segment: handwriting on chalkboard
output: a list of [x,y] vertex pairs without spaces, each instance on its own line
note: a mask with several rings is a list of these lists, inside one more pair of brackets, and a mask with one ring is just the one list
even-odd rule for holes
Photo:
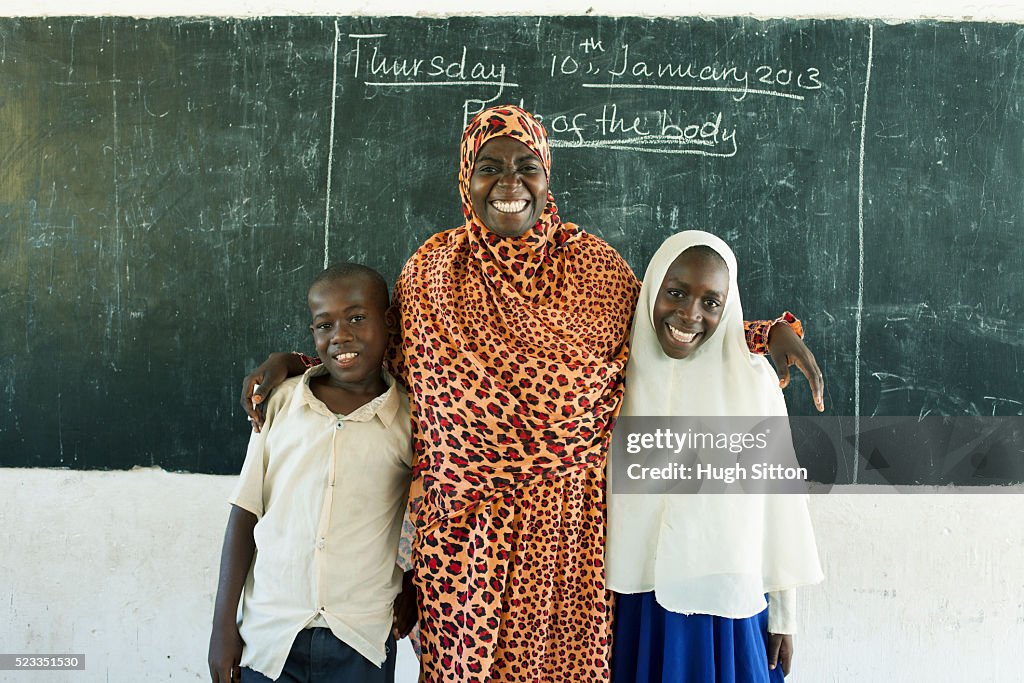
[[639,107],[634,96],[620,102],[609,100],[598,109],[585,109],[546,116],[526,104],[526,97],[513,97],[507,92],[520,86],[511,80],[507,64],[472,55],[465,44],[452,53],[406,55],[386,43],[388,33],[351,34],[351,75],[373,93],[382,88],[457,87],[474,90],[473,97],[463,98],[462,126],[486,107],[502,101],[513,101],[534,111],[549,129],[552,147],[591,148],[657,154],[685,154],[726,158],[735,157],[741,149],[739,129],[730,114],[728,101],[709,111],[694,112],[679,107],[678,92],[727,93],[734,105],[754,95],[800,101],[825,85],[818,67],[790,68],[771,64],[741,65],[647,59],[625,42],[606,52],[603,41],[589,37],[578,44],[583,53],[550,53],[548,75],[553,82],[570,81],[576,88],[608,90],[610,94],[629,91],[650,91]]
[[[592,59],[584,63],[571,56],[551,55],[551,76],[582,74],[597,76],[604,72],[611,76],[610,81],[585,83],[581,87],[597,88],[679,90],[731,93],[735,101],[742,101],[749,95],[763,95],[803,101],[807,92],[822,89],[821,71],[814,66],[799,70],[763,64],[750,68],[733,64],[729,65],[655,61],[630,56],[630,44],[622,45],[611,66],[596,66]],[[626,82],[615,82],[616,78],[627,78]]]
[[[822,73],[816,66],[797,69],[768,64],[750,66],[651,59],[637,53],[627,42],[606,51],[602,41],[591,37],[578,44],[581,53],[551,53],[548,76],[553,79],[577,79],[581,88],[607,90],[611,93],[627,91],[650,91],[650,98],[681,92],[728,93],[734,102],[742,102],[749,96],[763,96],[802,101],[811,93],[823,88]],[[598,117],[585,113],[562,114],[550,120],[553,147],[589,147],[662,154],[693,154],[716,157],[734,157],[739,150],[737,125],[729,123],[725,106],[701,118],[678,110],[678,97],[665,106],[653,101],[653,109],[626,115],[620,114],[617,103],[605,106]]]
[[375,88],[441,86],[490,86],[498,88],[489,102],[499,99],[507,87],[517,87],[518,84],[506,81],[506,66],[502,62],[468,61],[468,48],[462,45],[460,55],[439,54],[411,57],[394,57],[382,52],[380,40],[388,34],[348,34],[354,42],[353,77],[357,79],[365,78],[364,85]]
[[[536,116],[550,128],[552,147],[582,147],[665,154],[692,154],[717,157],[733,157],[737,152],[736,128],[723,123],[723,112],[715,112],[695,120],[686,118],[685,112],[676,113],[665,107],[654,112],[624,113],[616,103],[602,105],[599,115],[583,112],[557,115],[548,119],[541,113]],[[567,134],[572,137],[561,137]]]

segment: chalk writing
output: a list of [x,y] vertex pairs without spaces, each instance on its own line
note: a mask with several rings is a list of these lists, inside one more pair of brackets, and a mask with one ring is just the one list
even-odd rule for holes
[[[730,94],[733,101],[740,102],[753,95],[803,101],[810,92],[824,88],[821,72],[817,67],[793,68],[774,65],[707,64],[690,61],[668,61],[645,58],[624,42],[607,52],[603,40],[584,35],[576,44],[575,54],[551,53],[547,76],[553,81],[581,79],[576,87],[609,90],[719,92]],[[728,158],[738,155],[740,134],[720,104],[709,113],[680,112],[675,98],[660,103],[654,93],[644,110],[626,112],[626,106],[609,100],[599,110],[562,112],[545,118],[553,147],[592,148],[658,154],[684,154]],[[491,88],[482,96],[463,97],[462,127],[468,124],[472,117],[494,103],[514,100],[506,92],[520,85],[510,80],[507,64],[476,57],[465,44],[448,53],[408,55],[395,52],[386,33],[350,34],[350,74],[369,89],[367,97],[372,97],[376,89],[434,87]]]
[[537,116],[548,127],[552,147],[598,148],[660,154],[689,154],[717,157],[734,157],[738,150],[736,128],[723,123],[723,113],[719,111],[700,117],[687,117],[686,111],[678,114],[666,108],[654,111],[624,113],[616,102],[601,106],[600,114],[584,111],[546,117],[542,113]]
[[1003,415],[1020,416],[1024,415],[1024,402],[1012,399],[989,396],[984,396],[983,399],[992,402],[992,409],[991,414],[993,417],[1001,414]]
[[468,47],[462,46],[458,55],[438,54],[426,56],[395,56],[385,53],[380,42],[388,34],[348,34],[353,43],[352,76],[357,79],[364,79],[364,85],[380,88],[405,87],[424,87],[493,86],[497,88],[492,97],[483,101],[496,102],[508,88],[519,86],[506,80],[507,70],[505,64],[500,62],[470,61]]
[[[803,100],[808,92],[823,89],[821,69],[812,66],[798,69],[769,64],[760,64],[748,67],[737,64],[703,64],[692,62],[651,60],[631,54],[630,43],[621,44],[610,64],[595,61],[599,55],[590,55],[596,49],[590,39],[580,45],[587,58],[556,54],[551,54],[549,74],[551,78],[566,76],[608,74],[608,81],[583,83],[582,87],[618,89],[648,89],[717,92],[730,93],[735,101],[743,101],[749,94]],[[598,42],[601,52],[605,51]]]
[[[816,66],[793,67],[775,64],[705,63],[689,60],[652,59],[639,54],[627,41],[606,51],[603,41],[587,35],[572,53],[551,53],[548,62],[548,77],[553,80],[577,80],[580,88],[615,91],[654,91],[647,103],[651,111],[622,114],[618,103],[608,102],[599,113],[571,112],[551,117],[548,122],[554,147],[586,147],[661,154],[692,154],[720,157],[734,157],[739,151],[737,127],[726,124],[727,112],[719,108],[699,121],[692,116],[671,114],[679,102],[674,98],[659,103],[656,91],[667,97],[673,92],[728,93],[734,102],[741,102],[751,95],[801,101],[824,87],[823,72]],[[485,103],[474,100],[464,105],[464,124],[474,114],[484,108]]]

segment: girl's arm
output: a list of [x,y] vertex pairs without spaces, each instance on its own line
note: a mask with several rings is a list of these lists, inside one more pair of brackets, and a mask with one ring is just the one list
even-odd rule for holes
[[769,669],[773,670],[781,664],[784,675],[788,675],[791,669],[794,651],[793,636],[796,630],[796,596],[795,589],[768,593],[768,630],[767,653]]

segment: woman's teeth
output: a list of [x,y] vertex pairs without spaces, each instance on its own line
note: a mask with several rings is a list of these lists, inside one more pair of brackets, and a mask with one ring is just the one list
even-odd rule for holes
[[690,343],[694,340],[698,333],[685,333],[677,329],[670,325],[667,326],[673,339],[682,343]]
[[526,208],[528,201],[524,199],[523,200],[507,201],[493,201],[489,203],[500,212],[512,214],[520,212]]

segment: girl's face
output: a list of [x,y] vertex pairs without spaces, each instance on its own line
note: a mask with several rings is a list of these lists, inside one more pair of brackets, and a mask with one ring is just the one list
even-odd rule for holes
[[722,311],[728,295],[729,283],[728,269],[723,259],[714,252],[698,248],[691,248],[680,254],[670,266],[657,294],[653,310],[653,319],[658,339],[665,354],[674,359],[687,358],[714,333],[721,319]]

